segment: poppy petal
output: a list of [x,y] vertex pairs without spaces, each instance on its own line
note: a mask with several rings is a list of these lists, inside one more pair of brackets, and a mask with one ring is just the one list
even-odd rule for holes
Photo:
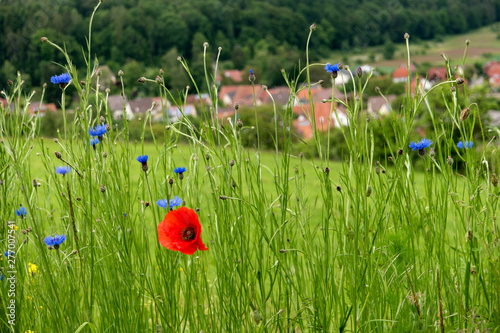
[[[171,211],[166,215],[163,221],[159,224],[157,229],[158,235],[158,240],[160,244],[168,249],[175,251],[179,251],[185,254],[192,255],[198,249],[203,250],[209,250],[208,249],[201,240],[201,226],[197,215],[194,210],[184,207],[180,207],[179,209]],[[188,228],[195,233],[195,238],[186,238],[185,233]]]

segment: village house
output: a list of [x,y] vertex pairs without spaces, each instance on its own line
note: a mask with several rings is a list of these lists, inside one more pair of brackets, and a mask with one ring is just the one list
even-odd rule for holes
[[[408,78],[408,71],[407,66],[406,64],[402,64],[393,72],[392,77],[393,82],[396,83],[407,82]],[[410,75],[414,73],[416,69],[416,68],[412,63],[410,66]]]
[[[254,91],[252,85],[230,85],[226,86],[222,86],[219,93],[219,98],[226,106],[238,104],[240,106],[248,106],[246,107],[254,106]],[[263,91],[261,85],[255,85],[255,103],[258,107],[263,104],[262,99],[263,93],[268,94]]]
[[447,80],[447,71],[446,67],[433,67],[428,70],[427,80],[434,84]]
[[44,116],[48,110],[49,113],[50,112],[56,112],[57,108],[55,104],[53,103],[43,103],[38,101],[36,102],[31,102],[28,107],[28,111],[30,115],[35,115]]
[[373,96],[368,98],[367,107],[367,111],[370,115],[377,116],[384,116],[389,115],[392,111],[392,102],[396,99],[396,95],[388,95],[386,96]]

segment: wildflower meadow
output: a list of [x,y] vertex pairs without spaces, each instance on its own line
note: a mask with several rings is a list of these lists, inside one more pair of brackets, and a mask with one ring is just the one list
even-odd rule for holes
[[[441,93],[447,117],[437,116],[426,100],[430,91],[406,89],[403,106],[392,115],[390,133],[374,135],[374,122],[363,106],[363,94],[371,75],[354,64],[309,63],[309,42],[315,38],[315,24],[310,28],[306,46],[307,61],[294,72],[281,71],[290,91],[285,109],[274,106],[272,130],[274,149],[263,149],[258,125],[248,125],[239,118],[238,105],[233,116],[221,119],[218,115],[217,59],[224,50],[207,44],[201,45],[205,59],[216,59],[214,67],[205,60],[204,77],[193,77],[185,59],[178,58],[192,82],[180,93],[166,88],[162,69],[156,77],[138,77],[137,84],[157,86],[162,105],[168,98],[183,114],[187,90],[208,94],[212,103],[202,103],[201,125],[195,126],[187,115],[172,123],[163,117],[162,133],[154,132],[151,110],[141,119],[141,140],[130,140],[128,117],[114,120],[108,106],[109,91],[100,89],[99,50],[92,48],[92,19],[102,2],[93,11],[84,52],[87,68],[76,68],[66,52],[63,41],[46,34],[39,42],[65,56],[58,75],[43,89],[60,92],[64,124],[53,139],[39,135],[46,119],[26,112],[31,97],[19,75],[1,95],[12,107],[1,107],[0,118],[0,298],[0,332],[451,332],[497,332],[500,327],[500,246],[498,238],[499,198],[498,177],[499,163],[496,140],[487,140],[485,127],[478,134],[472,130],[481,123],[477,105],[469,102],[467,81],[453,75],[449,59],[444,59],[449,79],[431,88]],[[319,131],[313,103],[303,103],[296,97],[322,83],[310,81],[310,68],[323,68],[332,81],[350,82],[332,86],[331,98],[323,100],[330,108],[331,117],[320,122],[339,122],[338,105],[346,107],[348,125],[340,128],[347,148],[338,156],[331,156],[330,130]],[[305,111],[314,128],[312,144],[319,154],[310,158],[297,150],[292,125],[297,104]],[[430,116],[433,130],[420,137],[413,134],[415,121],[423,115]],[[67,116],[65,90],[73,89],[78,97],[74,118]],[[242,134],[256,135],[253,149],[242,146]],[[344,91],[349,83],[353,98],[338,99],[335,90]],[[247,72],[252,88],[259,86],[258,72]],[[411,60],[409,34],[404,34],[408,67]],[[376,160],[374,150],[386,144],[384,159]],[[255,104],[255,119],[261,117]]]

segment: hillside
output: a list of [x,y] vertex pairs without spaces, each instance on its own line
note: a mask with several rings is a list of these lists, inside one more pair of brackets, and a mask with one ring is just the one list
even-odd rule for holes
[[[311,42],[312,57],[328,57],[334,49],[344,53],[384,44],[401,41],[403,32],[409,32],[413,38],[420,40],[438,39],[447,34],[460,34],[498,21],[500,17],[500,0],[480,2],[470,0],[452,1],[399,1],[392,4],[382,0],[359,1],[337,1],[311,0],[298,2],[287,0],[251,1],[205,0],[172,1],[134,0],[105,0],[94,18],[93,48],[101,63],[106,64],[115,72],[127,65],[129,74],[140,74],[149,68],[171,67],[171,77],[178,77],[176,57],[180,55],[187,59],[195,74],[201,74],[203,69],[202,44],[207,41],[213,47],[209,50],[214,58],[219,45],[223,49],[220,59],[223,67],[241,69],[251,66],[260,69],[262,82],[273,86],[282,80],[278,69],[284,68],[292,71],[302,57],[310,24],[317,23],[317,30]],[[27,0],[20,2],[0,2],[0,89],[5,88],[7,79],[14,76],[17,70],[21,71],[28,86],[40,86],[60,70],[54,63],[62,63],[63,59],[51,48],[38,42],[42,36],[64,45],[75,63],[80,68],[85,64],[79,44],[84,46],[90,18],[96,0],[70,0],[55,2],[51,0]],[[168,85],[183,87],[187,81],[182,77],[176,82],[169,77]]]

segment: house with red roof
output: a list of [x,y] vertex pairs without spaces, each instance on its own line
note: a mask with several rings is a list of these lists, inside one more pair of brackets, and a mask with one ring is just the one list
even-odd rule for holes
[[[392,79],[394,83],[405,82],[407,82],[408,78],[408,71],[407,66],[406,64],[402,64],[394,71],[392,75]],[[416,69],[414,65],[410,65],[410,77]]]
[[254,101],[257,106],[262,105],[262,97],[268,93],[264,91],[260,85],[255,85],[255,102],[254,99],[254,88],[250,85],[227,85],[221,87],[219,94],[219,99],[227,106],[232,105],[233,107],[236,103],[240,106],[254,106]]
[[427,79],[431,82],[436,83],[444,81],[446,81],[447,77],[447,71],[446,67],[433,67],[428,70],[428,72]]
[[57,108],[55,104],[53,103],[47,103],[45,104],[41,102],[30,102],[29,106],[28,107],[28,112],[32,115],[37,115],[44,116],[46,112],[56,112]]

